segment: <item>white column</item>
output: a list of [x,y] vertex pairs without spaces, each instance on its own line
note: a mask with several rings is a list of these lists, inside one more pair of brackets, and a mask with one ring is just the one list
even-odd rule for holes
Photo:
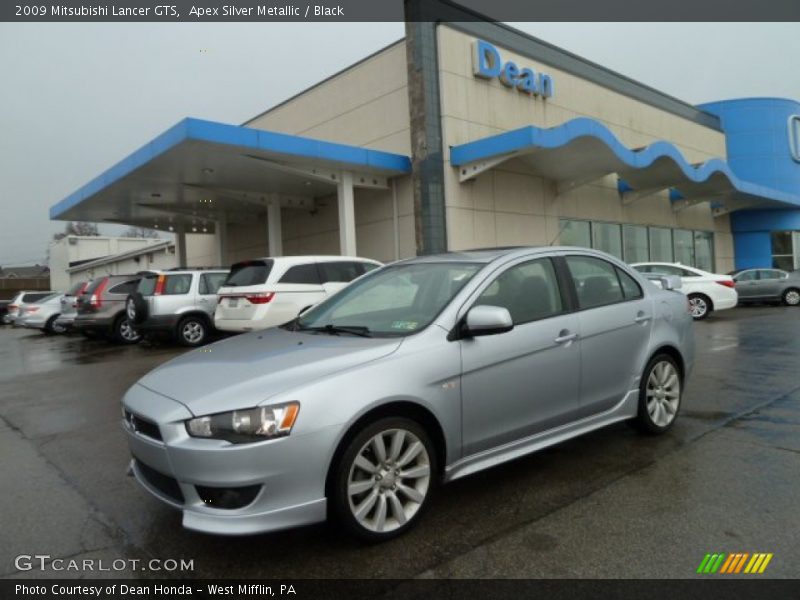
[[282,256],[283,252],[282,247],[281,207],[279,200],[270,200],[267,209],[268,243],[268,250],[269,256],[276,257]]
[[222,213],[216,223],[217,259],[217,264],[213,266],[228,266],[227,245],[227,218],[224,212]]
[[340,179],[337,188],[337,194],[339,221],[340,241],[340,254],[348,256],[357,256],[356,241],[356,231],[355,224],[353,180],[352,173],[344,171]]
[[176,244],[176,252],[178,263],[177,267],[186,268],[187,266],[186,235],[184,226],[180,225],[177,230],[175,242]]

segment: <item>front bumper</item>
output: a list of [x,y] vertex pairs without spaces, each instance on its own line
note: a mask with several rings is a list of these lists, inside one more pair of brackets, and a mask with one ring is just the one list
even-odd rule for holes
[[[134,419],[126,418],[123,422],[133,460],[130,468],[138,482],[156,498],[182,511],[184,527],[213,534],[234,535],[254,534],[324,521],[326,516],[325,480],[339,428],[331,427],[307,435],[286,437],[252,444],[232,444],[224,441],[193,438],[186,432],[184,421],[195,416],[183,405],[136,384],[125,396],[124,407]],[[257,491],[251,501],[240,508],[219,508],[208,500],[207,487],[222,491],[256,487]]]

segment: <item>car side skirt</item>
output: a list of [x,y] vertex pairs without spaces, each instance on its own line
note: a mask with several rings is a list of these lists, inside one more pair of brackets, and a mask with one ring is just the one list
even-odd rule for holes
[[639,389],[629,391],[618,404],[607,411],[518,440],[468,456],[453,463],[445,468],[444,482],[449,482],[540,450],[617,422],[635,417],[638,409]]

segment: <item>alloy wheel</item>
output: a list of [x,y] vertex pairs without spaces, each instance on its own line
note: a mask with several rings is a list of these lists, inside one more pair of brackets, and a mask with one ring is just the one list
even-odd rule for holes
[[347,495],[351,512],[354,518],[362,527],[371,532],[386,533],[401,528],[416,515],[426,498],[431,482],[431,460],[425,445],[414,433],[405,429],[396,428],[383,431],[375,435],[359,450],[350,468],[347,484]]
[[140,337],[140,335],[131,324],[128,319],[123,319],[120,324],[119,329],[120,337],[124,340],[128,342],[132,342],[137,341]]
[[646,396],[646,406],[650,419],[657,427],[664,428],[671,424],[677,413],[680,400],[680,378],[676,369],[671,362],[664,360],[655,364],[651,370],[647,381]]
[[695,296],[689,299],[689,303],[691,315],[694,319],[699,319],[704,317],[708,311],[708,305],[705,299],[700,296]]
[[784,294],[784,301],[787,305],[792,306],[796,306],[800,304],[800,291],[791,289]]
[[188,320],[181,326],[181,335],[184,341],[189,344],[196,344],[202,341],[205,335],[205,328],[201,323],[195,320]]

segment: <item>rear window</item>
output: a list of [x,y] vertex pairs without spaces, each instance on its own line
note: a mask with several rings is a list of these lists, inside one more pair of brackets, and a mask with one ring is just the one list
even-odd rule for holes
[[279,283],[296,284],[308,284],[317,285],[321,283],[319,271],[316,264],[306,264],[304,265],[297,265],[289,268],[280,279]]
[[114,286],[108,290],[108,294],[125,295],[129,295],[135,291],[139,280],[135,279],[120,283]]
[[85,282],[78,282],[69,288],[67,292],[65,292],[66,297],[67,296],[76,296]]
[[248,286],[265,284],[273,266],[273,261],[251,261],[234,264],[224,284],[225,287]]
[[101,277],[92,281],[85,291],[85,295],[90,295],[96,291],[100,284],[106,281],[108,279],[105,277]]
[[215,294],[225,281],[228,276],[228,273],[205,273],[201,275],[199,287],[199,293],[202,295],[208,295]]

